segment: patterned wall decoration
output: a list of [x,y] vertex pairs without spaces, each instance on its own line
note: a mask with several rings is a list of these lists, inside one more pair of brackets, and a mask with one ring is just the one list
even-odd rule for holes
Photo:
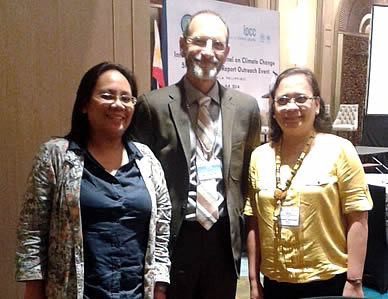
[[339,15],[339,31],[346,32],[359,33],[359,26],[363,16],[371,11],[371,5],[373,1],[369,0],[348,0],[342,2],[342,4]]
[[343,0],[340,5],[338,19],[338,29],[340,32],[357,33],[359,32],[360,23],[363,17],[366,14],[371,12],[371,5],[373,4],[384,5],[388,5],[388,0]]
[[356,145],[360,144],[362,132],[363,111],[364,111],[367,80],[368,56],[368,36],[358,36],[351,34],[344,34],[343,45],[342,75],[341,82],[340,104],[359,104],[358,117],[358,130],[350,135],[350,141]]

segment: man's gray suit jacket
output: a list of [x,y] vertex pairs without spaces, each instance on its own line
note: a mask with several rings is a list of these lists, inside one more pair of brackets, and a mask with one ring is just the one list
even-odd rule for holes
[[[137,140],[148,145],[160,161],[164,170],[172,204],[172,215],[170,245],[170,253],[173,257],[173,251],[185,214],[188,197],[191,151],[189,127],[190,123],[190,118],[185,100],[183,79],[178,83],[165,88],[152,91],[139,97],[138,102],[135,107],[135,113],[130,127],[132,136]],[[257,101],[253,97],[238,91],[226,88],[220,84],[220,96],[222,119],[223,144],[222,149],[223,175],[225,188],[224,192],[230,224],[230,237],[236,272],[239,276],[241,248],[245,233],[244,226],[243,208],[245,203],[243,195],[246,187],[248,170],[251,153],[260,143],[260,115]]]

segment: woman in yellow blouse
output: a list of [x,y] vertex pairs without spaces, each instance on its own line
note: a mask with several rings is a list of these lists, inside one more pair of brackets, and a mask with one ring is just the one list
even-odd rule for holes
[[[363,296],[361,281],[366,251],[368,230],[367,223],[368,210],[372,209],[372,202],[365,182],[363,169],[355,149],[349,141],[334,135],[322,133],[324,108],[316,78],[310,70],[297,68],[290,68],[279,75],[271,92],[271,106],[270,113],[271,125],[270,142],[259,147],[252,154],[249,176],[249,189],[245,213],[248,217],[248,238],[247,242],[251,298],[287,299],[330,295]],[[264,290],[260,285],[259,272],[264,273]]]

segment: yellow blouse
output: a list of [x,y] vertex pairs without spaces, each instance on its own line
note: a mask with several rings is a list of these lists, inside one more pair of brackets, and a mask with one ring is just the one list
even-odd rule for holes
[[[252,154],[249,173],[249,189],[244,213],[250,216],[255,215],[258,219],[258,226],[260,237],[261,260],[260,271],[270,279],[282,282],[302,283],[317,280],[326,280],[336,275],[347,271],[346,224],[344,215],[356,211],[364,211],[372,209],[372,202],[365,180],[363,168],[356,151],[352,144],[347,140],[331,134],[318,134],[313,147],[305,158],[288,191],[286,199],[282,202],[282,207],[290,206],[297,207],[299,224],[278,226],[273,219],[274,208],[276,203],[273,196],[275,188],[275,150],[267,143],[257,148]],[[292,170],[287,165],[283,165],[280,169],[282,189]]]

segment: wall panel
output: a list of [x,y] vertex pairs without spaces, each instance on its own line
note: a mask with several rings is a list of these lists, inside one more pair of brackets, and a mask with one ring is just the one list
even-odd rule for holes
[[121,0],[113,1],[113,11],[114,17],[113,21],[114,47],[114,57],[116,61],[124,65],[133,70],[133,55],[132,51],[134,38],[134,34],[132,31],[128,33],[129,29],[133,27],[133,1]]
[[365,101],[367,77],[368,59],[368,53],[369,41],[367,36],[346,33],[348,34],[343,34],[343,38],[342,61],[338,62],[342,64],[341,68],[342,72],[341,76],[340,95],[340,104],[358,104],[358,128],[356,132],[351,132],[349,140],[355,145],[359,145],[361,140],[362,132],[362,125],[364,114]]
[[[10,47],[9,38],[9,32],[5,26],[0,26],[0,39],[2,42],[0,49],[0,87],[0,100],[1,104],[0,115],[0,161],[1,165],[0,186],[0,199],[1,203],[0,216],[0,293],[0,298],[19,298],[20,291],[15,288],[6,288],[8,284],[15,285],[13,281],[12,272],[13,255],[9,254],[14,250],[14,226],[12,225],[15,221],[16,214],[15,207],[17,199],[17,175],[15,166],[17,161],[16,155],[14,151],[17,147],[16,133],[18,120],[17,113],[17,107],[14,97],[11,97],[11,93],[10,89],[15,87],[10,82],[13,76],[9,72],[9,66],[14,61],[8,61],[7,52]],[[3,2],[0,2],[0,18],[3,24],[7,24],[9,19],[9,10]]]
[[151,45],[150,36],[150,25],[149,21],[150,17],[150,6],[149,1],[142,1],[132,0],[133,6],[133,36],[134,40],[133,49],[133,70],[136,76],[138,85],[139,92],[140,94],[150,90],[151,74],[150,70],[151,68],[151,54],[150,43]]
[[[99,0],[48,0],[34,1],[16,0],[10,1],[0,0],[0,18],[5,26],[0,26],[0,39],[2,43],[0,50],[0,94],[2,107],[0,111],[0,162],[2,166],[0,181],[1,206],[0,213],[0,298],[22,298],[23,285],[14,282],[15,232],[21,198],[25,188],[26,177],[31,167],[32,158],[40,143],[55,135],[64,135],[69,129],[72,109],[77,87],[81,77],[87,68],[103,60],[114,60],[113,1]],[[122,26],[129,36],[132,28],[119,22],[118,27]],[[131,53],[131,43],[127,50]],[[117,42],[120,48],[125,46]]]

